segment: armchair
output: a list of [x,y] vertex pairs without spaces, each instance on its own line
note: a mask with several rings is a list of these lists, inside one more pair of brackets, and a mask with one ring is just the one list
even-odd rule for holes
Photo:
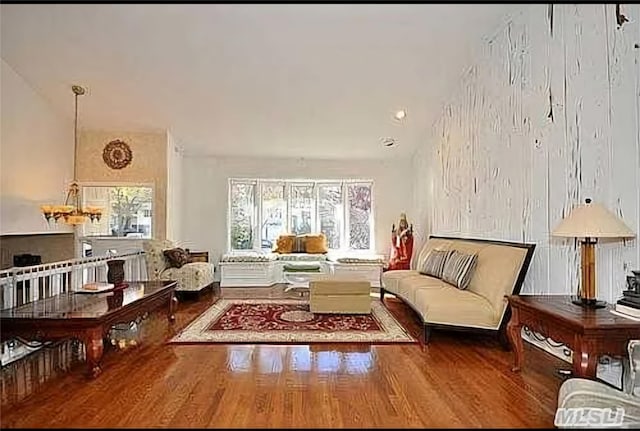
[[[570,378],[561,385],[558,396],[558,408],[609,408],[614,412],[619,408],[624,409],[624,415],[620,426],[624,428],[640,428],[640,340],[631,340],[628,345],[629,359],[629,368],[624,370],[629,372],[629,378],[623,381],[623,389],[619,390],[601,382],[580,378]],[[591,427],[600,428],[604,425],[599,423],[591,424],[580,424],[581,427]],[[556,425],[560,428],[564,427],[560,424]],[[576,427],[567,424],[566,427]]]
[[169,267],[166,259],[164,255],[164,250],[175,248],[175,246],[170,240],[147,240],[143,242],[143,248],[145,255],[148,277],[153,280],[173,280],[177,281],[176,291],[198,291],[212,284],[214,280],[214,264],[206,262],[191,262],[186,264],[179,268]]

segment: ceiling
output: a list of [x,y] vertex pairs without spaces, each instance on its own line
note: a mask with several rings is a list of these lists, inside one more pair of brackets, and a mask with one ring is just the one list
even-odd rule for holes
[[[470,52],[480,44],[483,36],[493,33],[513,5],[451,4],[376,5],[340,4],[280,5],[164,4],[36,5],[1,4],[1,57],[58,111],[73,118],[72,84],[81,84],[89,89],[80,101],[80,128],[135,131],[168,129],[189,154],[324,158],[385,158],[410,156],[439,114],[444,99],[452,93],[464,69],[471,61]],[[392,117],[397,109],[406,109],[407,117],[400,122]],[[380,142],[384,138],[393,137],[398,145],[389,149]]]

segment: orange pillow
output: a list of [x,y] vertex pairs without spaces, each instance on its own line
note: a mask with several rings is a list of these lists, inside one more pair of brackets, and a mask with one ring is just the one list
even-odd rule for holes
[[318,235],[306,235],[305,247],[306,253],[313,254],[328,253],[326,236],[322,233]]
[[273,252],[282,254],[287,253],[292,253],[295,239],[295,235],[280,235],[276,241],[276,247]]

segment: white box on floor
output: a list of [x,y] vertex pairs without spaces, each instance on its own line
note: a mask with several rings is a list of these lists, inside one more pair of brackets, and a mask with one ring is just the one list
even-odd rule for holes
[[382,272],[382,264],[374,263],[347,263],[331,262],[330,264],[332,268],[332,273],[337,276],[343,276],[354,279],[361,279],[370,282],[371,287],[381,287],[380,280]]

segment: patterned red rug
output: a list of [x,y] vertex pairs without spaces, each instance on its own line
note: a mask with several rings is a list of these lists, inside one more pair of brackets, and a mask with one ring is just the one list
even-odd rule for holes
[[372,301],[372,314],[315,314],[310,312],[308,302],[303,300],[237,299],[220,299],[180,333],[169,342],[176,343],[311,343],[320,342],[383,343],[412,343],[417,341],[411,337],[383,305],[376,301]]

